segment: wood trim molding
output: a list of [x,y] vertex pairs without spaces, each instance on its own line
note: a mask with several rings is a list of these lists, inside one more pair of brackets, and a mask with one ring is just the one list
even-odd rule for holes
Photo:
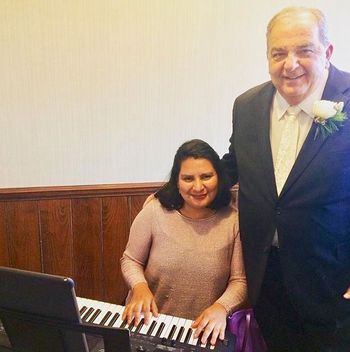
[[165,183],[159,182],[148,182],[146,183],[136,183],[114,184],[84,185],[35,187],[13,188],[0,188],[0,201],[32,200],[54,199],[73,198],[99,197],[116,196],[132,196],[148,194],[154,192],[160,188]]

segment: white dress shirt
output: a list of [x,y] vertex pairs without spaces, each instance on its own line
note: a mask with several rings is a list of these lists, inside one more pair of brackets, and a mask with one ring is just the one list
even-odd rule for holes
[[[298,116],[300,131],[297,148],[297,154],[299,153],[303,144],[312,125],[313,121],[312,107],[314,102],[321,99],[326,83],[328,76],[328,70],[325,70],[324,74],[321,79],[320,83],[312,94],[311,94],[297,106],[302,109]],[[270,117],[270,140],[274,166],[276,161],[280,141],[283,128],[286,121],[284,117],[287,109],[289,105],[285,99],[281,95],[277,90],[273,100]]]

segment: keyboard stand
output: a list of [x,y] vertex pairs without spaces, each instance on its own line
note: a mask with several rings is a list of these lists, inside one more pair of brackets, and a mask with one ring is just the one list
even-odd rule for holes
[[89,351],[86,342],[85,334],[95,336],[97,340],[103,338],[105,352],[131,352],[130,338],[130,334],[129,330],[95,325],[84,323],[74,323],[57,319],[49,318],[37,315],[5,309],[0,307],[0,317],[13,350],[17,352],[65,352],[69,351],[76,352],[85,352]]

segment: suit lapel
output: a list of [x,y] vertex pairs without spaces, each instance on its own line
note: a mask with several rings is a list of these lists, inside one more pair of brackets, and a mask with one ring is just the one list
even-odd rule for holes
[[[323,138],[319,135],[316,139],[314,138],[316,131],[317,127],[316,123],[313,123],[301,150],[293,167],[284,187],[283,188],[280,197],[283,196],[294,183],[300,176],[308,166],[313,159],[317,154],[320,148],[328,141],[329,137]],[[331,65],[329,76],[322,98],[323,100],[340,101],[347,102],[347,97],[344,96],[341,89],[342,85],[342,77],[340,72]]]

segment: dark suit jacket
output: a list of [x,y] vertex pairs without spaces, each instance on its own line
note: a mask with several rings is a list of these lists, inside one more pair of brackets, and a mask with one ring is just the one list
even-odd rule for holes
[[254,304],[258,296],[265,269],[267,259],[276,227],[279,235],[280,255],[286,287],[295,306],[302,316],[318,321],[326,321],[350,314],[350,301],[341,297],[350,284],[350,99],[350,74],[338,70],[332,66],[322,99],[344,102],[344,108],[349,118],[341,129],[325,139],[320,136],[314,141],[316,123],[311,129],[282,191],[278,198],[275,184],[273,163],[269,135],[270,109],[275,89],[270,81],[248,91],[237,98],[233,110],[233,131],[230,141],[229,153],[223,157],[223,161],[233,180],[239,182],[239,205],[240,227],[250,300]]

